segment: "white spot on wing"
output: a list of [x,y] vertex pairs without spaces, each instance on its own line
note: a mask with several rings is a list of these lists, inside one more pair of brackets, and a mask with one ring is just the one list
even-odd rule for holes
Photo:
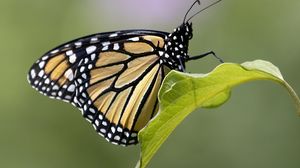
[[115,140],[119,141],[120,140],[120,136],[116,135],[114,138]]
[[125,139],[120,140],[123,142],[121,143],[125,143],[123,144],[127,143],[127,140]]
[[102,49],[102,51],[108,50],[108,46],[104,46]]
[[118,127],[117,130],[118,132],[122,132],[124,130],[120,127]]
[[52,51],[49,53],[53,54],[57,53],[59,50],[57,49]]
[[36,77],[36,73],[34,69],[32,69],[30,73],[32,78],[35,78]]
[[72,69],[68,69],[65,73],[65,75],[64,73],[65,77],[69,79],[69,81],[72,81],[74,77]]
[[83,66],[80,68],[80,72],[83,72],[85,69],[85,67]]
[[93,108],[89,108],[89,110],[91,113],[95,113],[95,110]]
[[50,57],[49,56],[46,56],[42,57],[42,60],[46,60]]
[[87,54],[91,54],[92,53],[96,50],[96,46],[90,46],[86,48],[86,50]]
[[80,85],[82,83],[82,79],[78,78],[80,79],[77,79],[77,81]]
[[[66,99],[70,100],[71,98],[71,96],[70,95],[66,95],[65,98]],[[70,101],[65,101],[68,102]]]
[[99,122],[100,121],[96,120],[95,121],[96,126],[99,126]]
[[100,132],[105,133],[106,133],[106,131],[103,127],[101,130],[100,128]]
[[39,67],[42,69],[44,67],[45,63],[45,61],[41,61],[39,64]]
[[91,42],[95,42],[98,41],[98,38],[94,37],[95,38],[91,38]]
[[58,85],[55,85],[55,87],[54,85],[52,89],[54,90],[58,90],[59,89]]
[[102,125],[107,126],[107,122],[105,120],[104,122],[103,120]]
[[86,58],[84,60],[84,64],[87,64],[89,60],[90,59]]
[[114,134],[116,130],[115,127],[111,127],[112,134],[113,132]]
[[91,56],[91,60],[94,60],[96,56],[97,55],[93,54]]
[[91,115],[86,116],[91,120],[93,120],[93,116]]
[[110,42],[103,42],[102,45],[105,46],[106,46],[110,44]]
[[67,90],[67,91],[72,92],[74,92],[75,88],[75,85],[73,84],[69,86]]
[[165,53],[163,51],[159,51],[159,55],[161,56]]
[[109,35],[109,37],[115,37],[119,34],[116,33],[112,33],[114,34]]
[[70,50],[66,52],[66,55],[69,56],[73,54],[73,52],[74,51]]
[[132,38],[128,39],[131,41],[139,41],[139,37],[134,37]]
[[77,42],[74,44],[78,47],[80,47],[82,44],[82,42]]
[[44,72],[45,71],[41,70],[38,75],[39,77],[43,77],[44,73]]
[[113,47],[114,50],[118,50],[120,48],[118,43],[115,43]]
[[48,77],[45,81],[45,84],[49,84],[50,82],[49,78]]
[[76,55],[74,54],[69,57],[69,61],[71,64],[75,63],[76,59]]

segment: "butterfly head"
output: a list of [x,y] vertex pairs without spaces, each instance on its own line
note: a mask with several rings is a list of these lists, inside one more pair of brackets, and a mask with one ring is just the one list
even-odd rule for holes
[[165,50],[162,55],[162,61],[166,64],[172,69],[176,69],[180,71],[184,71],[185,67],[185,61],[187,60],[188,56],[188,50],[189,40],[192,39],[193,34],[192,33],[192,23],[187,22],[182,24],[166,37],[165,42],[165,46],[164,48]]
[[184,71],[185,69],[185,62],[189,60],[188,51],[189,40],[192,39],[193,34],[192,33],[192,23],[190,23],[190,20],[203,11],[216,4],[220,2],[222,0],[217,0],[209,5],[201,9],[197,12],[188,18],[189,17],[187,17],[189,13],[194,6],[194,5],[199,4],[200,6],[200,0],[195,0],[194,2],[187,11],[184,17],[183,21],[184,22],[165,38],[165,51],[161,52],[160,54],[161,58],[161,62],[166,65],[172,69],[175,69],[180,71]]

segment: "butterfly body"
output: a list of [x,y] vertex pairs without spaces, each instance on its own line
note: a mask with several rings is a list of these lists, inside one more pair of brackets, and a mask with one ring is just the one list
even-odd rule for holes
[[163,79],[168,72],[173,69],[181,71],[185,70],[185,63],[188,59],[188,42],[192,36],[192,27],[190,23],[184,23],[171,33],[149,30],[129,30],[101,33],[96,34],[77,39],[59,46],[43,55],[29,70],[28,79],[30,84],[41,93],[52,98],[59,99],[71,103],[75,106],[80,109],[83,115],[94,127],[98,133],[114,144],[129,145],[138,143],[137,134],[155,115],[158,110],[158,105],[157,94]]

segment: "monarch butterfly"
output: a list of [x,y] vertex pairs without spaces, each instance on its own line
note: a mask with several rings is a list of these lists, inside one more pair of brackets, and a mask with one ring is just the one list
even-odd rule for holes
[[[137,134],[158,111],[158,105],[157,94],[163,79],[170,70],[185,71],[185,62],[203,57],[212,54],[217,58],[213,52],[209,52],[195,57],[189,57],[187,53],[189,40],[192,38],[192,24],[189,22],[192,17],[209,7],[204,8],[186,20],[187,15],[195,4],[201,2],[197,0],[191,5],[185,16],[183,23],[171,33],[151,30],[129,30],[100,33],[91,35],[74,40],[59,46],[46,53],[38,60],[31,67],[28,74],[28,80],[32,87],[48,97],[62,100],[70,103],[79,108],[86,119],[91,122],[96,131],[110,142],[125,146],[138,143]],[[219,2],[220,0],[210,5],[211,6]]]

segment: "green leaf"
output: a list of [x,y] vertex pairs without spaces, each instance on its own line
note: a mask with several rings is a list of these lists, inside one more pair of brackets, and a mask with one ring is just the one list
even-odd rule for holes
[[172,71],[167,75],[159,92],[160,110],[158,114],[144,129],[140,131],[138,136],[141,147],[141,153],[140,160],[136,167],[146,167],[153,156],[162,144],[176,127],[185,117],[196,109],[201,107],[206,108],[213,108],[222,105],[230,96],[231,87],[247,82],[257,80],[269,80],[279,83],[287,89],[295,102],[298,113],[300,115],[300,101],[297,95],[289,85],[283,78],[278,68],[269,62],[260,60],[250,62],[246,62],[240,65],[233,63],[224,63],[215,68],[213,71],[207,74],[188,74],[176,71]]

